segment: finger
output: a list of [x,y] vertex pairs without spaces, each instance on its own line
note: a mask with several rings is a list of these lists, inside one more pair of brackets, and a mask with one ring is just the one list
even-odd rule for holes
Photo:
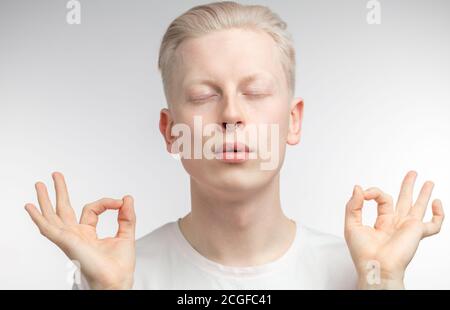
[[432,202],[432,211],[433,215],[431,221],[426,223],[425,222],[424,237],[426,237],[439,233],[445,216],[441,201],[437,199]]
[[391,196],[383,191],[376,187],[371,187],[364,191],[364,199],[367,200],[374,200],[377,204],[377,212],[378,216],[383,215],[392,214],[394,213],[393,204],[393,200]]
[[345,222],[345,226],[347,227],[355,225],[362,225],[362,210],[364,199],[363,191],[361,187],[355,184],[353,191],[352,197],[348,202],[346,206]]
[[76,216],[71,206],[68,192],[65,180],[63,174],[59,172],[52,173],[52,177],[54,181],[54,185],[56,194],[56,214],[60,217],[63,222],[68,223],[76,223]]
[[414,205],[410,210],[410,214],[415,217],[421,219],[423,219],[434,187],[434,183],[430,181],[426,181],[422,187],[418,197],[415,204]]
[[125,238],[134,239],[135,233],[135,228],[136,220],[134,208],[134,200],[132,196],[128,195],[123,198],[123,206],[119,209],[118,220],[119,226],[117,234],[117,237],[121,238]]
[[53,209],[53,207],[49,198],[47,189],[44,183],[38,181],[35,185],[38,200],[39,204],[42,214],[47,220],[48,222],[60,225],[60,220],[56,214]]
[[102,213],[108,209],[118,209],[122,206],[123,202],[121,199],[103,198],[92,203],[86,205],[83,209],[82,214],[80,220],[80,224],[90,225],[96,227],[98,220],[98,216]]
[[397,203],[396,209],[396,213],[400,216],[405,216],[408,214],[413,202],[413,192],[414,186],[417,176],[417,172],[413,171],[409,171],[404,178],[401,187]]
[[33,204],[29,203],[25,205],[25,210],[27,211],[31,218],[38,228],[41,234],[45,236],[50,239],[54,239],[55,234],[55,230],[54,228],[38,210]]

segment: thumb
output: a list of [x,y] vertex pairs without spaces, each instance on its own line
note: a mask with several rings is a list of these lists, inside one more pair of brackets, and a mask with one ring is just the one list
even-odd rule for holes
[[127,195],[123,197],[123,206],[119,209],[118,218],[118,222],[119,226],[118,231],[116,237],[123,238],[134,239],[135,235],[135,231],[136,219],[134,208],[134,200],[131,195]]
[[348,202],[346,208],[346,225],[351,224],[362,224],[362,209],[364,201],[364,194],[362,189],[359,185],[355,185],[354,187],[352,196]]

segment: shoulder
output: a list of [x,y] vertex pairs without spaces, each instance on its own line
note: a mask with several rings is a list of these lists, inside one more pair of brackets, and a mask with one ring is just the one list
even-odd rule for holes
[[318,230],[301,224],[299,234],[298,236],[302,245],[308,248],[308,249],[316,258],[334,261],[339,258],[348,261],[350,254],[344,238],[339,236]]
[[300,242],[303,246],[303,248],[314,262],[321,268],[323,272],[319,273],[326,277],[327,286],[331,288],[346,289],[352,289],[356,288],[357,276],[355,268],[351,256],[344,238],[336,235],[320,231],[310,227],[302,225],[299,234]]
[[166,248],[172,244],[171,240],[172,240],[174,233],[175,225],[177,225],[177,221],[173,221],[164,224],[136,240],[136,252],[137,256],[139,256],[154,253],[159,253]]
[[308,226],[304,225],[300,225],[299,238],[303,238],[308,244],[318,248],[325,249],[342,248],[347,248],[345,240],[341,237],[330,233],[324,232]]
[[161,225],[149,233],[136,240],[136,263],[133,289],[155,288],[169,287],[171,275],[174,267],[179,256],[175,240],[175,229],[178,222],[174,221]]

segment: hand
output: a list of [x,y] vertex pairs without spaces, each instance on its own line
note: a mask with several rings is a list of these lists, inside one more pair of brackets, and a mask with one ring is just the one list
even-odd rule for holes
[[[394,210],[392,197],[374,186],[364,191],[359,186],[355,186],[352,197],[347,204],[345,219],[345,238],[359,276],[358,288],[404,289],[403,280],[405,270],[415,253],[422,238],[436,234],[440,231],[444,217],[441,201],[436,199],[432,203],[432,210],[433,216],[430,222],[423,223],[424,216],[434,185],[431,181],[425,182],[415,203],[413,205],[413,188],[418,173],[411,170],[404,178],[396,206]],[[375,200],[377,204],[377,219],[373,228],[362,224],[362,209],[364,200]],[[376,283],[370,283],[368,271],[371,264],[378,269],[380,282]]]
[[[85,277],[91,289],[132,289],[135,264],[135,216],[132,197],[128,195],[120,199],[104,198],[86,205],[83,209],[79,224],[71,206],[67,189],[63,175],[56,172],[52,174],[56,193],[56,213],[49,198],[46,186],[41,181],[35,184],[41,212],[31,203],[26,204],[25,208],[42,234],[59,247],[70,259],[79,263],[81,271]],[[99,215],[108,209],[118,210],[118,221],[119,227],[116,236],[102,239],[97,238],[96,227]]]

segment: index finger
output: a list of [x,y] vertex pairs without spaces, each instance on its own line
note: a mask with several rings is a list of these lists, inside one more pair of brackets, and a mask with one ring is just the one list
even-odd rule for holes
[[80,220],[80,224],[90,225],[96,227],[98,220],[99,215],[108,209],[119,209],[123,203],[122,199],[103,198],[92,203],[86,205],[83,209],[82,214]]
[[364,199],[367,200],[374,200],[377,204],[378,215],[382,215],[391,214],[394,212],[393,207],[392,197],[388,194],[384,192],[380,189],[376,187],[372,187],[367,189],[364,193]]

